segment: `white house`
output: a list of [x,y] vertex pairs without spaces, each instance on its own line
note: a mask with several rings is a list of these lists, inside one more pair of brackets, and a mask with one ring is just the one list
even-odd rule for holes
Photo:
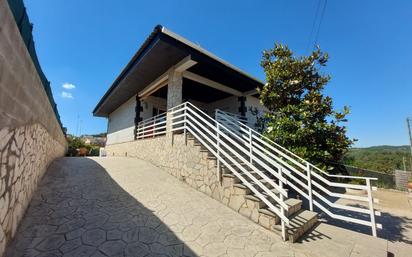
[[134,131],[138,122],[165,112],[169,108],[186,101],[193,103],[213,117],[216,109],[242,116],[251,124],[255,124],[255,118],[250,111],[250,107],[257,108],[262,112],[264,109],[256,96],[256,87],[263,86],[262,82],[193,43],[161,26],[157,26],[141,47],[126,66],[100,101],[92,113],[96,116],[108,118],[107,145],[134,140]]
[[[285,240],[294,241],[317,223],[317,212],[322,212],[331,218],[371,227],[373,236],[377,235],[376,229],[382,226],[375,221],[375,215],[381,215],[374,210],[374,200],[371,191],[376,188],[371,186],[371,182],[375,178],[351,178],[365,181],[362,185],[336,183],[336,179],[344,180],[349,177],[328,174],[252,129],[256,119],[249,109],[256,108],[262,112],[266,109],[258,102],[256,89],[263,86],[263,83],[191,42],[161,26],[157,26],[120,74],[93,110],[93,115],[108,118],[108,126],[106,148],[107,156],[124,156],[144,159],[158,166],[198,190],[212,197],[255,222],[272,231],[279,231]],[[343,194],[342,189],[353,189],[367,193],[363,196]],[[358,205],[359,201],[368,203],[366,207]],[[337,202],[343,198],[346,205]]]

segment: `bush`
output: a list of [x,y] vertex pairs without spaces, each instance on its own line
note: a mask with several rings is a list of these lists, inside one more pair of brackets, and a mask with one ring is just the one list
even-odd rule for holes
[[99,151],[100,147],[98,146],[86,145],[81,139],[73,137],[69,137],[67,138],[68,144],[68,150],[66,156],[79,156],[79,150],[81,150],[82,154],[81,154],[82,156],[85,151],[87,156],[99,156]]
[[99,156],[100,151],[100,147],[92,147],[89,152],[89,156]]

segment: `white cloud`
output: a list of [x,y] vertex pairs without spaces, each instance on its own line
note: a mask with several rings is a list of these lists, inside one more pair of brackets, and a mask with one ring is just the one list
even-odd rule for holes
[[73,98],[73,97],[72,93],[67,92],[63,91],[61,94],[61,97],[66,98]]
[[69,83],[65,83],[61,86],[64,88],[69,90],[74,89],[77,87],[73,84]]

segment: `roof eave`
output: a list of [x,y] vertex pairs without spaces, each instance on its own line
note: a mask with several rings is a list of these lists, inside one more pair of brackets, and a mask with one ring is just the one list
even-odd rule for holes
[[100,108],[107,98],[113,91],[123,79],[131,69],[140,56],[145,52],[145,50],[162,30],[164,26],[158,25],[157,25],[149,36],[144,42],[132,58],[126,65],[118,76],[100,100],[96,106],[93,111],[93,115],[99,117],[108,117],[108,115],[102,115],[98,114]]
[[263,86],[264,82],[252,76],[226,61],[222,59],[210,52],[204,49],[183,37],[169,30],[161,25],[157,25],[152,32],[125,67],[106,92],[100,100],[96,106],[93,111],[93,115],[99,117],[108,117],[108,114],[99,113],[102,106],[107,99],[118,86],[119,84],[133,67],[146,50],[151,44],[161,33],[172,38],[185,45],[196,50],[197,51],[231,69]]

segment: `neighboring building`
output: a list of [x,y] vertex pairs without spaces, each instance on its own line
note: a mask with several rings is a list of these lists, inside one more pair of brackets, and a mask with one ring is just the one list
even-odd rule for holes
[[82,135],[80,139],[87,145],[105,146],[106,141],[106,137],[100,137],[89,135],[84,135],[83,137]]
[[249,124],[255,124],[255,118],[250,111],[250,107],[257,108],[262,111],[264,110],[257,97],[256,87],[262,87],[264,83],[260,81],[191,42],[161,26],[157,26],[111,86],[92,113],[96,116],[108,118],[107,145],[134,140],[134,130],[137,122],[165,112],[166,110],[183,102],[189,101],[206,112],[213,117],[216,109],[222,110],[246,117]]

